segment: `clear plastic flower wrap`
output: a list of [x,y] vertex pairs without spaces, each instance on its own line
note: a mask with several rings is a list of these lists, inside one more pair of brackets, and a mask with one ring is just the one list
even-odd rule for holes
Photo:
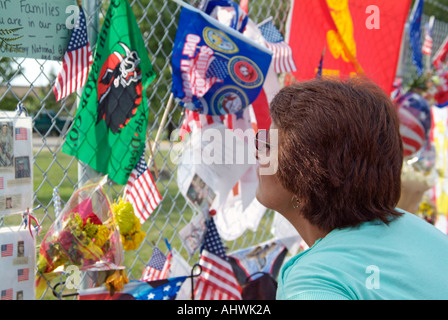
[[110,198],[105,190],[106,176],[101,179],[87,183],[86,185],[74,192],[69,200],[49,229],[42,242],[39,250],[38,267],[36,282],[36,288],[48,285],[42,278],[50,279],[56,274],[63,271],[69,266],[76,266],[81,271],[102,271],[123,269],[122,264],[124,257],[121,236],[114,218]]

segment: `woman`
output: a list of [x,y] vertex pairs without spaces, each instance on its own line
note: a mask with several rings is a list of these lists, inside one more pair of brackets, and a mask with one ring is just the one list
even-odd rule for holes
[[[257,198],[261,203],[285,216],[297,230],[310,248],[292,258],[283,266],[278,278],[277,299],[448,299],[448,237],[427,222],[407,212],[395,208],[400,196],[400,176],[403,159],[403,150],[399,128],[399,121],[390,99],[378,86],[367,80],[357,78],[345,81],[335,80],[312,80],[283,88],[271,102],[272,125],[268,134],[258,133],[256,139],[256,155],[260,164],[259,173],[266,165],[278,169],[270,174],[259,174],[259,183],[256,193]],[[277,133],[276,141],[272,141],[273,133]]]

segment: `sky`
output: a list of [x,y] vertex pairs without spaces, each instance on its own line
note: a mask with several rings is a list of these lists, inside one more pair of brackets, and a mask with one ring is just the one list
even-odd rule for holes
[[17,74],[10,83],[14,86],[30,86],[30,82],[35,86],[46,86],[50,84],[47,78],[48,76],[49,78],[52,71],[54,75],[57,75],[59,71],[61,64],[60,62],[54,61],[35,59],[16,58],[13,64],[13,68],[18,68],[19,64],[23,69],[22,74]]

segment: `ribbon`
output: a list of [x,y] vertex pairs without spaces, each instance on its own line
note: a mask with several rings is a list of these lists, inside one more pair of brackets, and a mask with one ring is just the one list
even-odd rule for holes
[[[33,220],[36,224],[35,229],[37,231],[37,235],[38,235],[41,229],[41,227],[38,221],[34,216],[29,213],[29,208],[26,213],[23,214],[23,220],[25,225],[25,229],[28,227],[31,237],[34,239],[33,233],[31,229],[31,223],[29,220],[29,219]],[[39,206],[33,209],[33,211],[38,209],[42,206],[40,204]]]

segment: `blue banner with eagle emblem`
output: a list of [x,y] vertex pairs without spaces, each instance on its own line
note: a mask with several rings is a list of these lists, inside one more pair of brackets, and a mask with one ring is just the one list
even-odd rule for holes
[[255,100],[263,87],[264,81],[272,59],[272,52],[235,30],[220,23],[209,15],[182,2],[174,0],[183,6],[180,14],[171,63],[172,69],[172,93],[181,106],[198,113],[210,115],[222,115],[240,112]]

